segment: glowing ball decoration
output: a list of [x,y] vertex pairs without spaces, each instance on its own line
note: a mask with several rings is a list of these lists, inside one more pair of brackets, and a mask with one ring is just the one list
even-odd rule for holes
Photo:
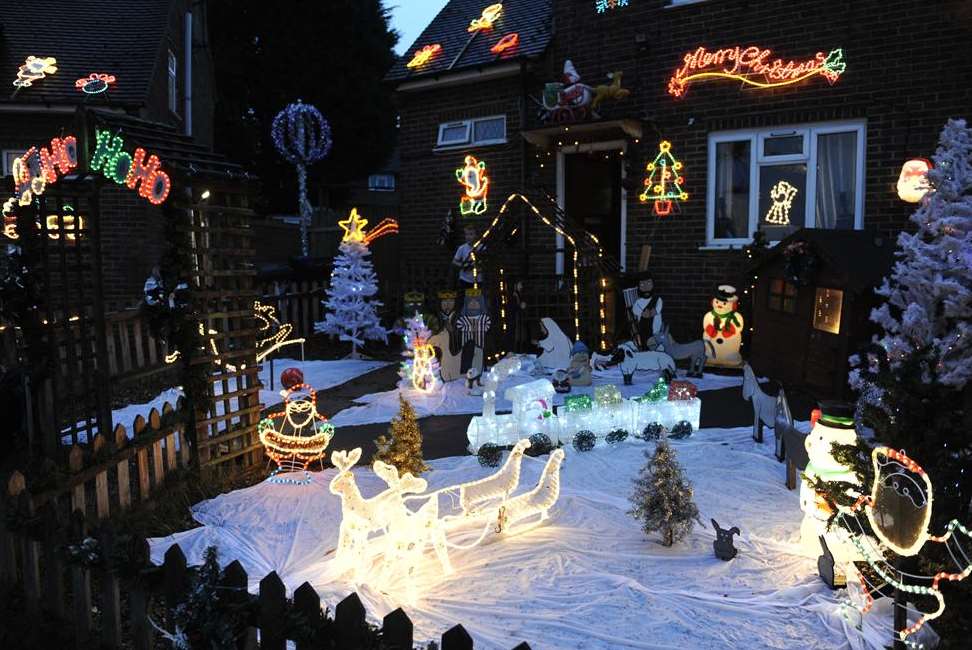
[[917,203],[931,190],[927,176],[932,164],[929,160],[922,158],[910,159],[903,164],[896,187],[898,196],[901,200],[911,203]]
[[282,371],[280,377],[280,383],[285,389],[290,390],[296,386],[304,383],[304,377],[303,373],[299,368],[291,367]]
[[330,125],[317,108],[299,101],[290,104],[276,115],[271,126],[271,135],[275,148],[284,159],[296,167],[298,179],[298,201],[301,217],[301,243],[303,256],[309,255],[309,238],[308,231],[312,208],[307,198],[306,175],[307,166],[326,157],[330,151],[332,144]]

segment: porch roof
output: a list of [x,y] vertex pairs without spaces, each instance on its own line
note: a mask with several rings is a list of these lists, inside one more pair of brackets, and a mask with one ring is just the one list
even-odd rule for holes
[[629,138],[640,139],[642,135],[642,123],[638,120],[626,118],[622,119],[553,125],[530,130],[521,131],[522,137],[535,146],[549,150],[555,141],[572,142],[576,141],[582,144],[594,142]]
[[[552,0],[535,0],[528,2],[506,2],[492,28],[471,32],[466,31],[471,21],[480,17],[489,0],[450,0],[385,76],[385,80],[399,83],[415,79],[446,75],[458,71],[491,66],[527,58],[536,58],[544,52],[551,39]],[[439,44],[442,50],[425,64],[412,68],[406,67],[416,52],[425,46]],[[498,54],[490,50],[504,37],[513,33],[518,34],[518,45]]]

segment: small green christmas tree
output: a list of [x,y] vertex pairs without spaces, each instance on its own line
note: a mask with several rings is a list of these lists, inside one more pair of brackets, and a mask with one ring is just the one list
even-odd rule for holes
[[400,410],[398,416],[391,421],[388,437],[382,435],[375,441],[378,449],[374,460],[380,460],[397,468],[400,474],[410,473],[414,476],[418,476],[429,468],[424,462],[422,454],[422,437],[413,406],[399,393]]
[[663,546],[671,546],[690,532],[699,515],[698,509],[694,502],[691,483],[684,475],[673,450],[663,439],[657,445],[652,455],[645,449],[645,456],[648,460],[635,481],[635,489],[630,498],[633,507],[628,513],[639,520],[646,535],[660,531]]

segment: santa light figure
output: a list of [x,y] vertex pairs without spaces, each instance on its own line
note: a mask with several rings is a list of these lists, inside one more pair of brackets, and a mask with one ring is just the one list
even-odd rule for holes
[[725,367],[740,367],[743,362],[741,352],[744,317],[737,311],[738,297],[735,287],[721,284],[711,302],[711,310],[705,314],[703,321],[703,338],[707,358],[706,365]]

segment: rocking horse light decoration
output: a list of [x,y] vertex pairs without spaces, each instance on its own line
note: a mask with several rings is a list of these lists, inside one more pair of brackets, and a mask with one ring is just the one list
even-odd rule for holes
[[271,305],[264,305],[258,299],[254,304],[254,317],[260,324],[258,328],[261,338],[257,342],[257,352],[256,361],[261,362],[270,354],[283,347],[295,344],[304,344],[305,338],[299,338],[289,339],[290,335],[293,331],[293,325],[280,322],[276,314],[276,308]]

